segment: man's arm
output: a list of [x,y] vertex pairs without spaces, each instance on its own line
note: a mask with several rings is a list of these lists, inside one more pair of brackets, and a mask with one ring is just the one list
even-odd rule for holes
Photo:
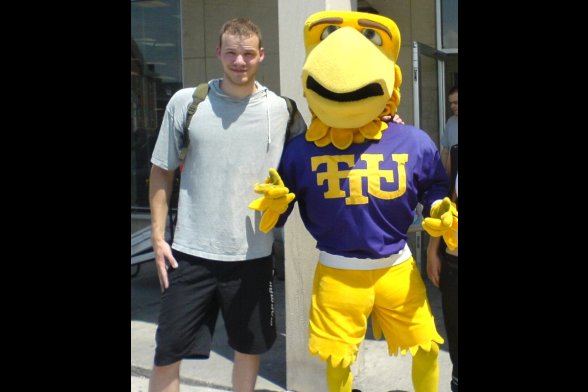
[[175,171],[170,171],[152,164],[149,183],[149,197],[151,213],[151,236],[152,244],[155,256],[155,261],[162,291],[169,286],[166,265],[166,258],[173,268],[177,268],[177,261],[172,257],[171,248],[165,240],[165,230],[170,198],[172,193]]
[[443,166],[445,169],[448,175],[450,175],[450,169],[449,150],[443,146],[441,146],[441,159]]
[[429,236],[429,242],[427,248],[427,274],[434,286],[439,287],[439,280],[441,269],[441,262],[440,257],[438,252],[441,239],[441,237],[435,237]]

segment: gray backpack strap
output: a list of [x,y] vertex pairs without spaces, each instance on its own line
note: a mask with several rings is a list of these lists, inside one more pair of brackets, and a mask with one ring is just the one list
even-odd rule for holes
[[200,83],[195,89],[193,95],[193,100],[191,104],[188,109],[186,122],[185,122],[181,149],[180,154],[180,159],[184,160],[187,154],[190,142],[189,137],[189,126],[198,106],[206,97],[208,93],[209,88],[208,83]]

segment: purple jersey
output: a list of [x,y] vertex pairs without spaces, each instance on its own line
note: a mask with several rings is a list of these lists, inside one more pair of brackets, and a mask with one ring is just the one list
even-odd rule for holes
[[[279,172],[286,186],[295,193],[302,219],[307,229],[316,240],[318,249],[336,255],[359,258],[383,258],[399,252],[405,246],[408,228],[414,220],[413,212],[419,202],[424,205],[423,212],[427,217],[433,202],[447,196],[449,181],[441,162],[438,150],[428,135],[418,128],[389,122],[389,128],[382,133],[382,139],[378,141],[370,140],[360,144],[353,144],[345,150],[340,150],[332,145],[320,148],[305,140],[304,135],[300,135],[287,144],[282,156]],[[277,226],[283,226],[295,203],[291,203],[287,212],[281,216]]]

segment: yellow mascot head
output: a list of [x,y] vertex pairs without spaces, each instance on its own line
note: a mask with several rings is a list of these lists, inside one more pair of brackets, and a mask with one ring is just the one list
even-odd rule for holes
[[387,124],[379,120],[382,115],[395,114],[400,100],[399,88],[402,80],[401,71],[396,63],[401,43],[401,38],[397,25],[389,18],[374,14],[349,11],[321,11],[310,16],[305,22],[304,31],[306,58],[302,74],[303,90],[313,117],[306,134],[306,140],[314,143],[320,147],[332,144],[343,151],[353,143],[362,143],[367,139],[378,140],[382,137],[381,132],[387,129]]

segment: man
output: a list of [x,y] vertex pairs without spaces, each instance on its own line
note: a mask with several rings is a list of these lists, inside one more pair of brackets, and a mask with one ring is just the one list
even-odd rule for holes
[[[183,89],[174,94],[167,107],[152,158],[153,164],[150,179],[150,202],[152,221],[152,241],[162,293],[154,365],[149,388],[150,392],[179,391],[179,372],[181,359],[205,359],[209,357],[212,337],[219,309],[224,318],[229,344],[235,350],[232,381],[235,392],[253,392],[262,354],[271,348],[276,338],[272,285],[273,281],[273,266],[271,256],[273,235],[259,231],[255,213],[246,204],[255,196],[251,186],[271,168],[278,165],[284,145],[289,117],[286,101],[255,81],[260,63],[264,60],[261,33],[257,26],[249,20],[238,18],[227,22],[221,27],[217,56],[223,67],[223,78],[210,80],[208,96],[200,104],[189,126],[189,147],[181,176],[177,223],[171,247],[164,239],[165,224],[175,171],[181,163],[180,156],[186,116],[194,88]],[[303,133],[307,128],[299,113],[294,111],[293,133]]]
[[450,175],[449,164],[449,152],[452,146],[458,143],[458,87],[455,86],[450,89],[448,96],[448,100],[450,105],[450,108],[453,114],[447,121],[444,132],[441,139],[441,154],[443,166],[445,167],[448,174]]
[[[427,274],[432,283],[441,290],[442,298],[442,307],[449,349],[449,353],[452,364],[452,379],[450,385],[452,392],[458,392],[458,248],[451,249],[445,241],[440,237],[434,237],[430,236],[427,250]],[[452,147],[449,161],[451,170],[452,198],[458,205],[458,174],[457,170],[458,156],[458,145],[456,144]]]

